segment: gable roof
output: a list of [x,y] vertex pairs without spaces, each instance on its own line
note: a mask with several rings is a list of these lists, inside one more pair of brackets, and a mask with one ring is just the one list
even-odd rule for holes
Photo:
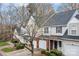
[[78,13],[75,17],[75,18],[79,19],[79,15]]
[[68,30],[66,30],[65,34],[61,37],[63,38],[74,39],[79,39],[79,36],[76,36],[68,35]]
[[69,10],[69,11],[57,13],[53,16],[50,18],[51,19],[47,21],[47,24],[46,22],[44,26],[48,26],[59,25],[67,25],[68,22],[72,16],[75,12],[77,10]]

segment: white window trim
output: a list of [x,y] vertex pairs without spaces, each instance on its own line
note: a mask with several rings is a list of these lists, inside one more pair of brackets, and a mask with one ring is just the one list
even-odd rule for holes
[[[49,27],[44,27],[44,34],[49,34]],[[48,28],[48,33],[45,33],[45,28]]]
[[[56,29],[56,33],[62,33],[62,26],[57,26]],[[57,32],[57,27],[61,27],[61,32]]]

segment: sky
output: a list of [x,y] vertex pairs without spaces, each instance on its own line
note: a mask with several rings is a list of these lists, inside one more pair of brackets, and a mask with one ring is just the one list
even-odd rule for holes
[[[9,5],[8,3],[6,3],[2,4],[1,8],[2,7],[1,9],[4,13],[4,10],[7,10]],[[61,7],[61,4],[59,3],[54,3],[56,4],[52,4],[52,6],[56,11],[60,5]],[[22,6],[23,4],[19,4],[21,3],[17,4],[14,5],[18,6]],[[29,4],[24,4],[24,5],[28,5]],[[15,22],[14,20],[13,22]],[[8,20],[7,19],[7,21],[8,21]]]
[[57,8],[61,6],[61,3],[56,3],[51,6],[55,9],[53,10],[57,11],[59,9]]
[[[56,3],[52,4],[52,6],[56,11],[60,5],[61,7],[61,3]],[[4,3],[3,5],[2,3],[2,10],[6,10],[8,5],[10,5],[8,3]],[[18,3],[20,4],[15,4],[16,6],[20,5],[18,6],[22,6],[23,4],[23,3]],[[24,2],[24,5],[28,5],[29,4],[25,4]]]
[[[7,9],[9,5],[9,3],[3,3],[2,6],[1,10],[7,10]],[[13,5],[18,6],[22,6],[23,4],[23,3],[16,3]],[[24,5],[28,5],[29,4],[25,4],[25,2]]]

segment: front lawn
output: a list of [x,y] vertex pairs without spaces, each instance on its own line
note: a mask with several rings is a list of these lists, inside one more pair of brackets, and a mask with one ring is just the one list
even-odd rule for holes
[[9,47],[7,48],[3,48],[2,51],[5,52],[11,52],[15,50],[14,48]]
[[0,41],[0,46],[10,45],[8,43],[4,41]]

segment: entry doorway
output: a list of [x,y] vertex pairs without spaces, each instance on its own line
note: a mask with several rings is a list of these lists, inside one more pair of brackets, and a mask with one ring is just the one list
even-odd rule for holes
[[53,44],[53,49],[59,49],[60,50],[62,46],[62,41],[54,41]]
[[54,41],[54,49],[57,49],[57,41]]

